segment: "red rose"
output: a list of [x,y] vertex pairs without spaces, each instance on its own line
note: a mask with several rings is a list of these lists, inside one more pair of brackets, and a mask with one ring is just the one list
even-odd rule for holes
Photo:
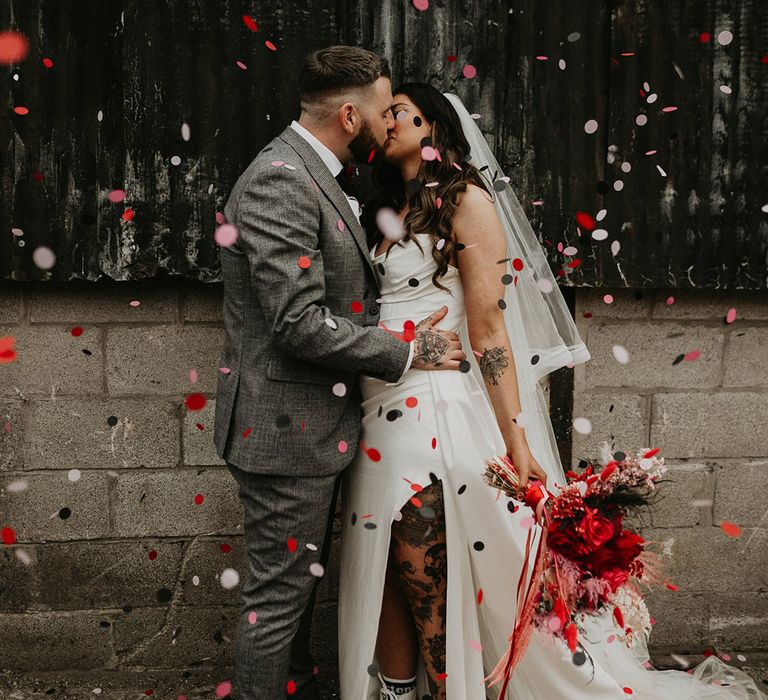
[[645,541],[642,537],[628,530],[623,530],[615,539],[612,544],[612,549],[614,550],[616,558],[621,562],[622,568],[628,568],[632,561],[636,559],[643,550]]
[[615,532],[614,526],[612,522],[600,514],[596,509],[588,507],[582,520],[582,525],[585,541],[590,549],[598,549],[612,538]]
[[558,520],[552,520],[548,528],[547,537],[547,545],[554,551],[568,558],[573,558],[576,553],[576,538],[577,534],[573,526]]
[[625,583],[628,579],[628,573],[624,570],[617,568],[613,568],[602,572],[601,577],[609,583],[612,592],[616,591],[617,588]]

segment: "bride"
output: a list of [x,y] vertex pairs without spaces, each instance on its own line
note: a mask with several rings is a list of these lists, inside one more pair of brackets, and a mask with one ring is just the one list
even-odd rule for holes
[[[528,221],[479,130],[458,97],[419,83],[408,83],[394,91],[395,126],[385,146],[381,197],[367,205],[362,219],[375,245],[370,251],[381,292],[381,325],[408,338],[413,322],[444,303],[450,309],[440,325],[458,332],[467,356],[459,371],[427,372],[411,369],[397,385],[361,375],[363,422],[361,449],[344,473],[339,622],[341,700],[416,699],[428,694],[437,700],[496,700],[501,684],[488,688],[483,681],[506,651],[516,612],[514,591],[522,566],[528,512],[482,482],[484,460],[506,452],[524,477],[537,476],[554,493],[565,481],[539,380],[553,370],[589,359]],[[590,662],[580,663],[563,644],[536,631],[510,682],[506,700],[562,699],[765,698],[747,675],[711,656],[691,673],[649,670],[646,640],[639,634],[631,649],[608,615],[586,618],[581,639]],[[430,354],[436,349],[417,346],[415,353]],[[376,211],[391,207],[389,222]]]

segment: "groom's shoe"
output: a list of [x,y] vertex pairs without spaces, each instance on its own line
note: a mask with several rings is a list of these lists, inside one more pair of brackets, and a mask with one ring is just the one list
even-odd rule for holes
[[416,688],[407,692],[398,694],[393,690],[388,687],[381,673],[376,673],[381,684],[379,700],[418,700]]

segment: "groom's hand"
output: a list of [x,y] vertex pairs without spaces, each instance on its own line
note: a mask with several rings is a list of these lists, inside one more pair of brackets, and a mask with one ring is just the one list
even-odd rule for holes
[[447,305],[422,320],[415,326],[414,349],[414,354],[411,367],[424,370],[458,369],[461,361],[466,360],[466,356],[462,349],[459,337],[455,332],[435,328],[435,324],[445,316],[448,310]]

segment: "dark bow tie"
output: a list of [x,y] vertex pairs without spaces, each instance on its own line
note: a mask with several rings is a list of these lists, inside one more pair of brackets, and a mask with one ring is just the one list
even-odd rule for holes
[[351,179],[347,173],[345,168],[342,169],[335,177],[341,188],[345,193],[352,197],[356,197],[356,191]]

